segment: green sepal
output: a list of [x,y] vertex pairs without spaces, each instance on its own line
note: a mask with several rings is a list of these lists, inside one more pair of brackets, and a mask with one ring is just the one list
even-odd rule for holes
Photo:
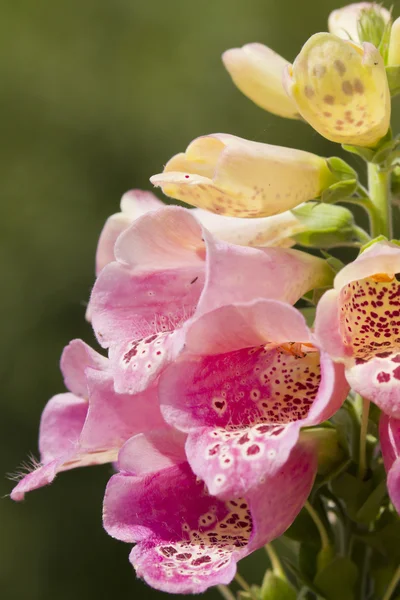
[[308,444],[316,449],[318,461],[318,474],[325,477],[331,472],[335,470],[343,462],[346,457],[346,453],[339,441],[339,437],[335,428],[327,421],[325,426],[316,426],[303,429],[300,434],[300,439],[302,443]]
[[297,594],[296,590],[293,587],[287,580],[275,574],[269,569],[265,574],[262,584],[259,596],[260,600],[296,600]]
[[321,195],[321,202],[327,204],[334,204],[344,200],[344,199],[349,198],[356,192],[358,185],[357,179],[352,178],[352,179],[343,180],[333,184],[324,190]]
[[356,236],[354,232],[354,218],[352,212],[346,208],[341,206],[331,206],[327,204],[320,203],[308,202],[302,206],[291,211],[306,229],[300,233],[293,236],[293,238],[298,244],[306,247],[323,248],[330,248],[352,242],[356,241]]
[[400,141],[398,137],[396,137],[385,142],[379,144],[379,146],[375,153],[373,158],[371,162],[380,165],[384,165],[391,162],[396,155],[396,151],[400,145]]
[[331,157],[326,160],[329,170],[334,174],[338,181],[343,181],[351,179],[357,179],[358,175],[356,171],[345,161],[341,158],[337,157]]
[[345,264],[339,259],[333,256],[327,252],[321,249],[321,253],[324,258],[325,258],[328,265],[331,269],[335,275],[343,268],[344,268]]
[[388,81],[390,92],[392,97],[393,97],[400,93],[400,66],[391,66],[386,68],[386,73]]
[[387,496],[386,480],[382,479],[379,484],[375,488],[358,511],[356,515],[356,521],[363,523],[368,524],[374,521],[378,515],[381,509],[383,499]]
[[356,565],[349,558],[338,556],[326,565],[322,570],[318,572],[314,580],[315,586],[327,600],[355,600],[354,587],[358,577],[358,570]]
[[366,148],[353,145],[342,144],[342,148],[346,151],[356,155],[360,157],[367,162],[371,162],[373,158],[375,153],[374,150]]
[[335,558],[335,547],[330,544],[320,550],[317,556],[317,573],[319,573],[325,569]]
[[357,23],[357,30],[359,39],[361,43],[368,42],[374,45],[380,52],[384,60],[386,61],[391,28],[391,19],[387,24],[382,16],[378,6],[371,5],[371,6],[361,10]]

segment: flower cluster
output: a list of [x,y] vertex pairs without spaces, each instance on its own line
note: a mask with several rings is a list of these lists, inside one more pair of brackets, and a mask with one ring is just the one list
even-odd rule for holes
[[[44,409],[40,429],[40,465],[20,481],[10,495],[20,501],[27,492],[52,482],[58,472],[77,467],[112,462],[116,469],[107,486],[104,502],[104,528],[115,538],[135,545],[129,557],[138,575],[158,590],[176,593],[195,593],[233,580],[237,561],[283,534],[299,514],[312,489],[321,461],[320,437],[312,434],[322,422],[328,435],[333,426],[325,424],[355,392],[381,408],[380,435],[390,497],[400,512],[400,281],[400,246],[381,238],[363,248],[356,260],[344,267],[326,252],[322,258],[291,247],[295,245],[325,249],[340,245],[359,247],[370,238],[338,200],[365,204],[374,228],[388,226],[378,193],[368,195],[352,168],[339,158],[326,159],[306,152],[249,141],[225,133],[199,137],[167,163],[163,172],[150,178],[166,195],[198,208],[166,206],[150,192],[132,191],[122,197],[121,212],[109,218],[100,236],[96,259],[96,280],[86,312],[100,346],[107,351],[107,357],[75,339],[63,351],[61,368],[68,391],[53,397]],[[260,43],[226,51],[222,61],[239,89],[261,107],[289,119],[302,118],[328,139],[348,145],[375,166],[375,190],[379,190],[380,177],[393,168],[397,142],[389,136],[391,81],[387,68],[396,69],[400,51],[399,27],[384,8],[364,2],[333,12],[329,19],[330,33],[317,33],[307,41],[292,65]],[[315,328],[309,329],[303,308],[307,302],[316,307]]]

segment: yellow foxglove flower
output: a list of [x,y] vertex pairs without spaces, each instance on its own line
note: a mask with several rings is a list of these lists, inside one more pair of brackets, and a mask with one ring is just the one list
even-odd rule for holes
[[358,2],[333,11],[329,16],[328,23],[329,32],[336,35],[341,38],[355,42],[360,44],[359,29],[359,22],[363,12],[374,11],[379,20],[381,18],[383,27],[390,19],[390,12],[386,9],[378,4],[371,2]]
[[288,68],[285,81],[286,88],[296,102],[299,111],[303,118],[323,136],[335,142],[368,147],[372,147],[387,133],[390,122],[390,95],[384,62],[378,50],[371,43],[364,43],[362,47],[328,33],[317,33],[308,40],[295,60],[292,68]]
[[391,30],[389,46],[388,59],[388,66],[400,66],[400,17],[393,22]]
[[333,183],[335,179],[328,167],[325,159],[307,152],[250,141],[228,134],[213,134],[195,139],[187,148],[186,152],[175,155],[166,165],[163,173],[153,176],[150,181],[156,186],[161,188],[166,195],[212,212],[229,216],[244,217],[258,217],[269,216],[283,212],[320,195],[321,191]]
[[282,80],[285,67],[290,64],[285,59],[263,44],[257,43],[252,43],[239,48],[234,48],[226,51],[222,56],[223,62],[233,81],[240,91],[257,105],[266,110],[277,115],[288,118],[300,118],[298,111],[294,102],[287,94],[283,86]]

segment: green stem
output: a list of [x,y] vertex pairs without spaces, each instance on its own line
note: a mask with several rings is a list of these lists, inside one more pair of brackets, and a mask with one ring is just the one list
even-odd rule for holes
[[305,505],[304,505],[315,524],[320,534],[321,542],[322,549],[328,548],[330,545],[329,537],[325,528],[317,512],[310,503],[309,501],[306,501]]
[[271,565],[273,571],[275,575],[283,579],[286,579],[286,576],[279,558],[272,545],[273,544],[268,544],[264,546],[264,548],[268,555]]
[[400,565],[395,572],[391,581],[388,587],[382,600],[390,600],[390,599],[396,588],[396,587],[400,580]]
[[235,579],[236,581],[245,591],[250,592],[251,590],[249,585],[243,577],[237,572],[235,576]]
[[358,476],[360,480],[363,480],[367,469],[366,450],[367,439],[368,421],[370,402],[367,400],[358,396],[362,401],[362,411],[360,432],[359,455],[359,459]]
[[390,239],[392,238],[392,225],[391,202],[390,179],[390,170],[381,169],[378,164],[368,163],[368,178],[369,196],[376,210],[371,216],[371,234],[373,238],[378,236],[383,235]]
[[235,600],[235,597],[228,587],[224,585],[218,585],[217,588],[224,600]]
[[362,244],[367,244],[370,240],[371,242],[371,238],[365,231],[365,230],[360,227],[356,225],[353,225],[353,230],[358,239]]

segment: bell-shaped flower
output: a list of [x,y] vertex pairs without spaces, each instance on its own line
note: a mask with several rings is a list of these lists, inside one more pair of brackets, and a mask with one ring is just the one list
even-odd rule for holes
[[308,152],[250,141],[228,134],[214,134],[200,137],[191,142],[185,153],[176,154],[166,165],[163,173],[151,177],[151,182],[158,187],[168,196],[222,215],[241,217],[265,217],[280,213],[319,196],[323,190],[336,181],[327,164],[326,160]]
[[329,32],[343,39],[352,41],[359,44],[366,40],[374,43],[374,39],[365,40],[360,38],[360,25],[362,28],[363,17],[373,19],[376,29],[376,45],[378,45],[385,26],[390,20],[391,16],[389,11],[379,4],[372,2],[357,2],[337,9],[330,13],[328,20],[328,26]]
[[252,302],[223,306],[193,321],[187,330],[185,348],[177,360],[164,371],[159,382],[161,411],[167,423],[188,434],[186,445],[187,457],[193,471],[206,483],[210,493],[223,499],[244,494],[281,470],[298,441],[301,427],[315,425],[327,419],[337,411],[346,398],[349,388],[344,377],[342,365],[334,365],[329,356],[317,347],[301,313],[288,304],[273,300],[256,300]]
[[294,520],[308,497],[316,472],[316,453],[305,444],[298,444],[289,459],[275,475],[261,483],[244,497],[230,497],[223,501],[211,496],[203,482],[194,475],[186,460],[182,440],[179,436],[162,432],[155,432],[148,435],[138,435],[129,440],[119,454],[119,473],[112,477],[107,487],[104,502],[104,527],[111,536],[123,541],[137,544],[129,556],[138,576],[156,589],[171,593],[201,593],[211,586],[230,583],[235,575],[237,561],[281,535]]
[[292,99],[288,96],[283,86],[282,80],[285,67],[290,64],[285,59],[263,44],[257,43],[251,43],[239,48],[228,49],[222,56],[223,62],[233,81],[242,93],[263,109],[280,116],[294,119],[300,117],[296,106]]
[[296,102],[299,112],[312,127],[329,140],[340,143],[368,147],[374,147],[387,132],[390,124],[390,93],[383,59],[378,50],[371,44],[366,42],[362,47],[328,33],[317,33],[308,40],[293,63],[293,67],[288,69],[285,82],[288,91]]
[[[296,243],[295,235],[305,232],[306,227],[299,218],[290,211],[269,217],[249,219],[223,216],[198,208],[192,210],[192,214],[218,239],[239,245],[264,247],[262,246],[289,247]],[[166,206],[152,193],[139,190],[131,190],[123,195],[121,202],[121,212],[115,214],[108,218],[100,236],[96,254],[96,275],[100,272],[105,265],[115,260],[114,249],[117,238],[124,231],[141,215]]]
[[380,418],[379,431],[380,444],[385,467],[387,474],[387,486],[390,498],[398,513],[400,514],[400,421],[383,413]]
[[156,389],[150,389],[134,396],[120,395],[114,392],[112,375],[108,360],[93,350],[80,340],[74,340],[65,348],[61,360],[61,367],[68,392],[56,395],[47,404],[42,414],[39,440],[40,462],[33,472],[27,474],[12,491],[11,498],[15,500],[22,500],[25,493],[53,482],[57,473],[77,467],[99,464],[116,461],[119,450],[126,440],[135,434],[162,427],[164,423],[161,415]]
[[295,250],[276,248],[253,248],[237,246],[217,240],[199,223],[190,210],[172,206],[142,215],[117,240],[114,251],[117,260],[107,265],[101,272],[95,284],[90,301],[92,324],[100,344],[109,349],[109,356],[113,365],[116,391],[120,393],[134,393],[146,389],[184,344],[185,332],[183,326],[187,321],[219,306],[237,301],[247,301],[261,297],[274,298],[294,303],[309,289],[330,284],[331,273],[326,261]]
[[368,248],[353,262],[344,267],[337,275],[334,281],[334,289],[327,291],[318,303],[315,325],[315,333],[321,346],[335,360],[345,364],[347,380],[352,388],[364,397],[376,403],[386,414],[400,419],[400,284],[395,275],[400,272],[400,247],[394,244],[382,241],[374,244]]
[[388,66],[400,66],[400,17],[394,21],[391,29],[389,46],[388,55]]

